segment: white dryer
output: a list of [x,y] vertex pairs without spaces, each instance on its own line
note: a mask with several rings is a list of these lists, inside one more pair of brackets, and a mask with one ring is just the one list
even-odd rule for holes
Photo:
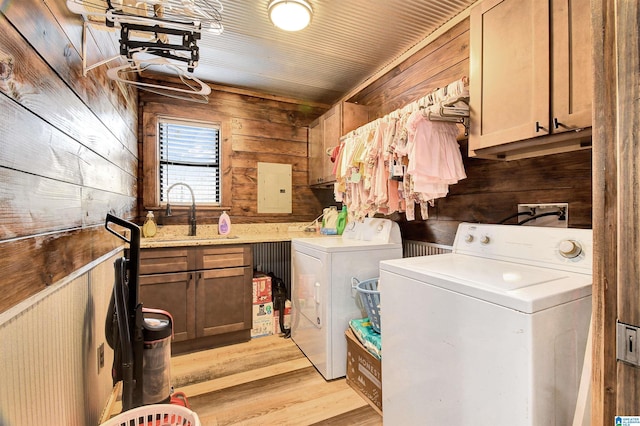
[[363,222],[349,222],[342,236],[334,236],[292,239],[292,322],[291,337],[320,373],[328,380],[346,376],[346,343],[345,332],[351,319],[361,318],[365,315],[357,303],[351,285],[352,277],[362,280],[379,277],[379,261],[403,257],[400,232],[398,224],[388,219],[372,218],[365,218]]
[[592,271],[592,230],[473,224],[462,223],[458,228],[453,253],[381,262],[380,289],[382,320],[382,387],[384,423],[391,425],[426,424],[541,426],[572,424],[579,388],[590,322]]

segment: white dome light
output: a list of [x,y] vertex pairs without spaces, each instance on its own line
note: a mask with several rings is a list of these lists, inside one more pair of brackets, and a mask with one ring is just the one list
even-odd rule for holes
[[272,0],[268,6],[268,12],[270,19],[275,26],[287,31],[298,31],[303,29],[309,25],[313,11],[309,3],[304,0]]

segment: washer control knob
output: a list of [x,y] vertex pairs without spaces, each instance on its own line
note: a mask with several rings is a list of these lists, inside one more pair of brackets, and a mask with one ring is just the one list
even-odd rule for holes
[[467,234],[465,237],[465,242],[470,243],[474,241],[474,236],[471,234]]
[[582,249],[581,245],[577,241],[571,240],[565,240],[560,243],[559,248],[560,255],[568,259],[576,258],[578,256],[582,253]]
[[484,245],[489,244],[490,240],[490,237],[487,235],[483,235],[480,240],[480,243]]

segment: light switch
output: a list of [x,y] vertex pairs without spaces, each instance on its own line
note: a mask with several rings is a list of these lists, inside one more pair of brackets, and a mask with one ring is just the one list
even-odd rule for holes
[[640,359],[638,349],[638,344],[637,340],[638,336],[638,327],[618,322],[617,325],[617,359],[640,367]]

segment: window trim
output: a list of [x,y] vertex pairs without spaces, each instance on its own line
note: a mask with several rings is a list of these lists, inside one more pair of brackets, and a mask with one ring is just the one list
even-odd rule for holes
[[[165,125],[173,125],[186,127],[190,126],[202,128],[211,129],[217,132],[217,150],[216,154],[217,160],[217,170],[219,186],[216,190],[217,202],[198,203],[198,206],[205,206],[220,207],[222,198],[222,192],[224,188],[224,183],[221,177],[221,172],[223,167],[221,153],[221,134],[222,132],[220,123],[216,123],[208,121],[207,122],[195,120],[191,120],[177,119],[173,117],[159,116],[157,120],[158,124],[158,132],[161,126],[161,123]],[[168,200],[162,201],[161,184],[159,186],[159,193],[161,205],[166,205]],[[159,159],[158,165],[160,176],[162,171],[161,162],[161,158]],[[157,139],[158,147],[160,146],[160,132]],[[191,186],[195,192],[197,188],[192,184]],[[176,202],[172,202],[172,205],[176,205],[181,204]],[[161,157],[161,149],[159,148],[160,156]]]
[[[165,202],[160,203],[159,170],[159,163],[160,157],[158,135],[158,125],[160,120],[174,120],[182,122],[205,123],[219,126],[220,131],[219,146],[220,164],[220,182],[221,188],[220,197],[220,205],[204,204],[198,206],[198,210],[205,210],[214,211],[231,209],[231,187],[232,183],[231,174],[231,148],[228,142],[231,137],[231,131],[230,120],[223,116],[206,111],[202,112],[191,109],[187,118],[184,112],[180,113],[179,107],[173,107],[164,113],[148,112],[143,112],[142,139],[142,174],[139,178],[142,185],[142,205],[145,210],[161,209],[167,206]],[[175,205],[178,209],[182,206]]]

